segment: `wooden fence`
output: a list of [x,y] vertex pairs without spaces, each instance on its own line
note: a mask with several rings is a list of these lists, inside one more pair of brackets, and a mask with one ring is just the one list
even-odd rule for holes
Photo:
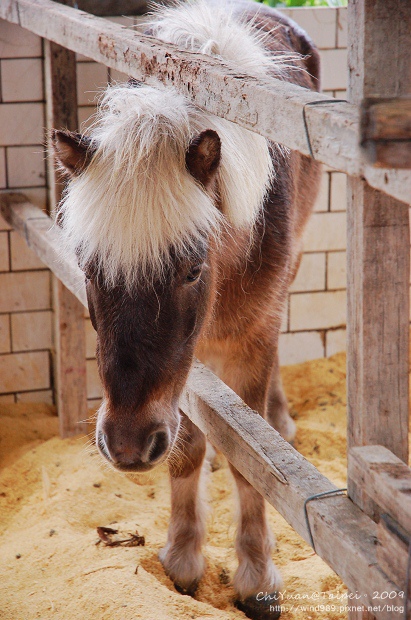
[[[50,0],[4,0],[0,4],[0,17],[24,27],[45,39],[47,126],[77,128],[75,51],[142,81],[154,77],[178,89],[201,107],[350,175],[348,198],[348,479],[348,497],[340,494],[311,498],[336,488],[259,417],[254,415],[229,388],[199,363],[193,366],[181,404],[182,409],[253,485],[340,576],[351,590],[361,594],[360,603],[373,610],[349,612],[351,618],[403,619],[407,612],[402,612],[411,537],[411,470],[404,464],[408,462],[409,214],[411,195],[410,148],[410,102],[385,101],[382,112],[379,97],[396,98],[411,92],[411,62],[410,58],[411,4],[398,0],[352,0],[349,9],[349,62],[351,103],[339,102],[275,79],[260,80],[237,74],[227,63],[171,46]],[[86,417],[83,306],[87,305],[82,275],[74,259],[61,262],[59,232],[48,217],[19,194],[0,194],[1,214],[55,274],[54,299],[57,343],[56,362],[58,386],[57,401],[62,436],[82,431],[79,421]],[[51,168],[49,172],[51,205],[59,199],[61,188]],[[362,123],[360,103],[366,98]],[[365,144],[369,159],[359,145]]]

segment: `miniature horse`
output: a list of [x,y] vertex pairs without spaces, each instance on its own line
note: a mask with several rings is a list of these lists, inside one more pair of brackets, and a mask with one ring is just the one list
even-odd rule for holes
[[[54,130],[52,138],[56,157],[71,179],[59,210],[67,249],[74,251],[85,274],[90,316],[97,335],[97,359],[105,397],[98,413],[96,442],[101,453],[119,471],[146,472],[175,454],[170,460],[172,511],[167,543],[160,553],[161,562],[179,591],[193,594],[205,568],[201,548],[206,533],[201,473],[206,447],[205,437],[179,409],[179,401],[194,355],[204,362],[254,410],[265,418],[289,441],[295,432],[282,388],[278,363],[278,337],[287,290],[298,268],[302,233],[316,196],[320,171],[317,163],[243,128],[200,110],[171,88],[134,82],[108,88],[101,102],[98,120],[88,136]],[[149,26],[149,34],[188,49],[223,58],[239,72],[262,80],[272,76],[314,90],[319,88],[319,61],[317,49],[297,25],[269,8],[247,2],[223,7],[200,0],[161,9]],[[236,542],[239,565],[234,577],[237,606],[251,618],[274,618],[266,603],[256,593],[276,591],[282,580],[271,558],[273,542],[266,522],[264,500],[232,466],[238,491],[240,512]]]

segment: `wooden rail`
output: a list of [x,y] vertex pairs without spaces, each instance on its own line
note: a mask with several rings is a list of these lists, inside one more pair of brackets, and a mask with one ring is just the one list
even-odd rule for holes
[[[180,404],[181,408],[212,442],[244,476],[309,544],[310,538],[305,519],[304,503],[311,495],[336,489],[335,485],[324,476],[229,388],[208,369],[196,361],[191,371]],[[346,496],[340,495],[311,501],[308,505],[308,515],[316,552],[343,580],[351,589],[360,592],[371,600],[373,591],[399,591],[396,587],[377,566],[375,541],[377,534],[377,525]],[[78,267],[74,256],[61,257],[61,232],[51,219],[22,195],[12,194],[0,194],[0,211],[5,220],[26,239],[29,246],[83,304],[87,306],[83,275]],[[378,615],[383,620],[402,620],[402,616],[393,611]]]
[[148,11],[148,4],[147,0],[55,0],[60,3],[99,16],[121,16],[128,15],[133,16],[143,14]]
[[[359,107],[346,103],[337,103],[331,98],[273,78],[262,81],[240,74],[229,64],[200,54],[180,50],[176,47],[137,33],[103,19],[48,0],[6,0],[0,3],[0,17],[28,29],[36,34],[140,80],[156,79],[173,86],[205,110],[239,124],[268,138],[307,155],[313,154],[317,160],[350,175],[365,178],[371,186],[408,204],[411,202],[411,171],[376,169],[366,164],[360,148]],[[330,102],[317,105],[326,99]]]

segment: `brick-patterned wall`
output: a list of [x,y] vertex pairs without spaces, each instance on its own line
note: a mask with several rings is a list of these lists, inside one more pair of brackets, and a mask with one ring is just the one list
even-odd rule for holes
[[[305,250],[297,277],[291,289],[280,341],[280,357],[283,365],[332,354],[345,348],[345,208],[346,195],[344,174],[325,169],[323,176],[320,195],[305,237]],[[50,294],[50,273],[27,247],[23,239],[0,218],[0,402],[27,401],[51,401],[53,383],[50,350],[52,346],[52,312]],[[46,182],[44,142],[44,102],[41,39],[23,29],[0,20],[0,191],[22,190],[35,205],[46,208]],[[284,11],[302,26],[314,39],[322,52],[322,84],[324,92],[345,99],[346,77],[346,9],[317,8],[313,9],[292,9]],[[94,111],[96,93],[110,81],[121,81],[127,77],[79,55],[78,60],[78,87],[79,121],[84,129]],[[97,405],[102,397],[95,359],[95,334],[86,312],[87,371],[89,406]],[[114,18],[125,26],[134,26],[134,18]]]
[[[315,209],[307,228],[304,241],[304,251],[299,271],[289,293],[288,305],[280,339],[280,360],[282,364],[291,364],[329,355],[345,349],[346,297],[346,275],[345,260],[346,238],[346,174],[324,169],[321,186]],[[347,73],[347,35],[346,8],[316,8],[312,9],[287,9],[283,11],[302,26],[316,43],[320,50],[322,65],[322,91],[339,99],[346,99]]]
[[[52,345],[50,283],[50,273],[29,249],[23,239],[0,218],[0,402],[27,401],[52,401],[50,350]],[[46,182],[43,144],[44,102],[42,68],[42,43],[39,38],[16,26],[0,21],[0,96],[0,188],[8,188],[23,191],[33,203],[41,207],[46,207]]]

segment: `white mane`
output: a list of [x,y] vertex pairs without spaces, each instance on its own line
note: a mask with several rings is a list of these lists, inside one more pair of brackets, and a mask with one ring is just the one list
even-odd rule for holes
[[[267,141],[263,137],[198,109],[171,88],[165,88],[159,84],[156,88],[145,85],[138,86],[120,85],[108,88],[100,104],[97,121],[89,133],[97,149],[86,171],[71,181],[60,208],[66,240],[70,249],[76,249],[82,268],[91,258],[97,259],[108,283],[113,285],[120,274],[129,286],[136,278],[161,274],[162,265],[166,264],[171,246],[184,255],[196,240],[218,232],[225,219],[235,228],[252,228],[272,178],[273,168]],[[203,0],[160,10],[153,26],[155,36],[184,47],[220,56],[236,64],[240,70],[260,77],[278,69],[281,64],[264,50],[258,36],[248,26],[234,21],[229,12],[210,6]],[[188,172],[185,165],[185,156],[191,139],[206,129],[214,129],[219,134],[222,145],[222,158],[217,180],[221,209],[217,209],[212,199]]]

